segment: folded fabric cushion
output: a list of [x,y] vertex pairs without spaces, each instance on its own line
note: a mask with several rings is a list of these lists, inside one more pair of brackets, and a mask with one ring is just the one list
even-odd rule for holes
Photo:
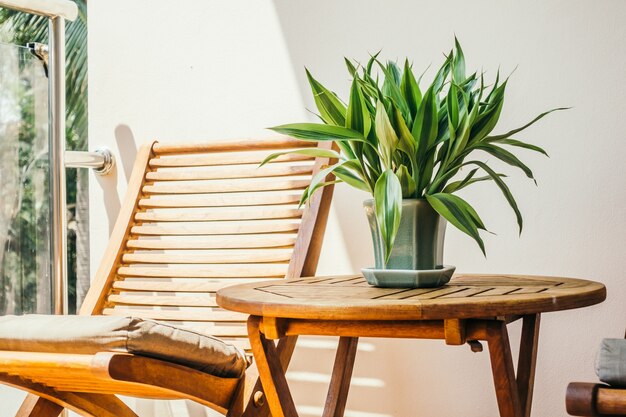
[[219,377],[241,377],[247,366],[245,355],[241,350],[214,337],[150,320],[132,317],[96,316],[23,315],[25,316],[0,316],[0,350],[86,354],[93,354],[104,351],[126,352],[155,358],[187,366]]
[[596,373],[601,381],[613,386],[626,387],[626,339],[603,339],[596,361]]

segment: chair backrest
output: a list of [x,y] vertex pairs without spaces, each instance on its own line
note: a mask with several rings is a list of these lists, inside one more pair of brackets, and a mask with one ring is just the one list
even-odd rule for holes
[[315,273],[332,194],[332,185],[317,193],[308,205],[299,208],[298,203],[304,189],[329,159],[302,155],[285,155],[262,167],[258,164],[271,152],[314,146],[329,148],[330,144],[319,144],[280,137],[275,139],[226,141],[203,144],[169,145],[156,142],[143,146],[138,153],[126,196],[107,248],[79,314],[130,315],[170,322],[222,338],[248,349],[244,315],[223,310],[215,303],[215,292],[224,286],[261,279],[306,276]]

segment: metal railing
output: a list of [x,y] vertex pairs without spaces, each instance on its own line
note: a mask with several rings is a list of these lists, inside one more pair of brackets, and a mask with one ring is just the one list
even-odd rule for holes
[[73,21],[77,18],[78,12],[78,8],[74,2],[66,0],[0,0],[0,7],[7,8],[33,14],[41,15],[51,18],[56,18],[58,17],[66,20]]
[[75,21],[79,10],[74,2],[67,0],[0,0],[0,6],[24,12],[45,16],[49,18],[48,72],[49,88],[49,141],[50,189],[51,205],[50,209],[51,249],[51,271],[53,280],[54,310],[55,314],[66,314],[68,310],[67,289],[67,248],[66,235],[67,225],[66,214],[65,151],[65,20]]
[[114,158],[112,152],[107,148],[103,147],[97,149],[93,152],[77,151],[65,151],[65,168],[92,168],[97,175],[105,175],[110,172],[114,165]]

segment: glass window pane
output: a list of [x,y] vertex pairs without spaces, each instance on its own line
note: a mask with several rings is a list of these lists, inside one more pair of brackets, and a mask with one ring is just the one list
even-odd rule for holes
[[49,185],[47,144],[48,140],[48,83],[42,63],[25,48],[13,45],[0,43],[0,314],[51,313],[51,280],[49,252]]

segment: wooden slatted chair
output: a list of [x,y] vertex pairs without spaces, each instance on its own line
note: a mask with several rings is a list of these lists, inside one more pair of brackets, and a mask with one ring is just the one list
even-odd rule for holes
[[[314,143],[280,137],[276,139],[216,142],[207,144],[169,145],[156,142],[142,147],[138,153],[125,201],[95,279],[80,311],[81,315],[133,316],[157,320],[220,338],[248,350],[245,315],[220,309],[215,302],[215,292],[224,286],[261,279],[285,277],[292,278],[315,273],[332,194],[332,187],[326,187],[305,207],[297,208],[303,190],[328,159],[301,155],[285,155],[259,169],[259,164],[271,151],[318,146]],[[0,382],[31,392],[18,412],[18,416],[57,416],[64,407],[83,415],[117,417],[136,416],[115,394],[163,399],[190,399],[230,416],[268,416],[268,412],[253,363],[242,378],[221,378],[177,364],[129,353],[101,352],[94,354],[0,351]],[[281,348],[283,359],[288,361],[293,346],[289,344]],[[330,144],[320,144],[326,150]]]

